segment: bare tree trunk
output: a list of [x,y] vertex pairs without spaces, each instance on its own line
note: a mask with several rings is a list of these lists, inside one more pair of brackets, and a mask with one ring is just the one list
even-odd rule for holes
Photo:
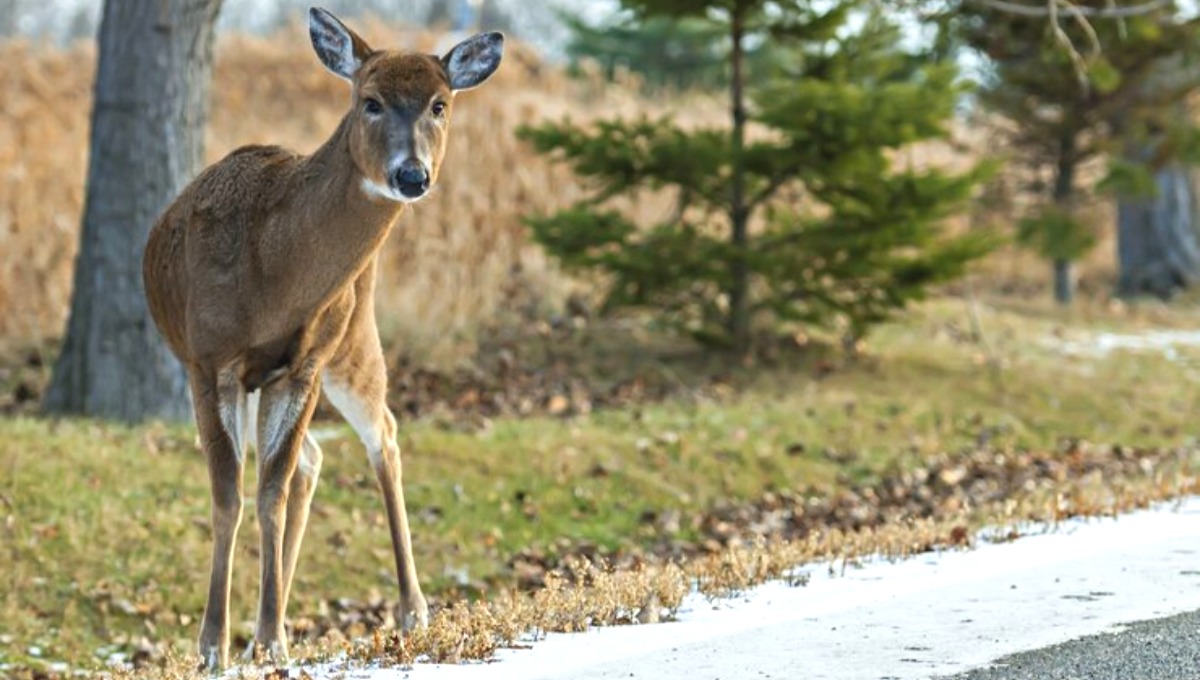
[[1118,294],[1123,296],[1152,295],[1165,298],[1200,281],[1200,235],[1196,221],[1197,211],[1197,198],[1190,171],[1181,165],[1170,165],[1156,171],[1154,178],[1157,190],[1153,197],[1121,197],[1118,202],[1118,227],[1117,252],[1119,267]]
[[[1076,155],[1076,141],[1073,133],[1064,129],[1060,144],[1053,197],[1056,207],[1069,213],[1073,207],[1074,197],[1074,179],[1077,160]],[[1054,287],[1055,300],[1061,305],[1068,305],[1074,300],[1074,283],[1072,275],[1072,262],[1068,259],[1060,257],[1053,260]]]
[[51,412],[90,415],[132,421],[153,417],[185,420],[190,413],[185,374],[159,336],[149,315],[142,287],[141,258],[148,233],[157,216],[201,166],[212,69],[214,23],[222,0],[106,0],[101,24],[83,227],[67,333],[44,406]]
[[20,16],[24,10],[22,0],[0,0],[0,38],[8,38],[17,35]]

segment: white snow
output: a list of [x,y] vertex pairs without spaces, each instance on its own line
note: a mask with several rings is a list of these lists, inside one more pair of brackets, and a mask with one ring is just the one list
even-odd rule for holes
[[876,560],[832,575],[828,566],[810,566],[811,583],[799,588],[771,582],[733,600],[710,602],[699,596],[689,596],[677,622],[600,629],[578,634],[555,634],[533,644],[532,649],[502,650],[494,662],[459,665],[418,665],[409,669],[308,669],[313,675],[378,680],[443,680],[663,678],[698,680],[752,678],[860,679],[874,678],[904,680],[952,673],[984,665],[1005,655],[1114,629],[1119,624],[1200,608],[1200,497],[1119,517],[1066,522],[1044,533],[1001,544],[983,543],[973,551],[932,554],[897,563]]
[[1098,358],[1104,358],[1117,351],[1148,352],[1161,352],[1172,361],[1180,359],[1179,348],[1200,347],[1200,331],[1186,330],[1156,330],[1137,333],[1120,333],[1102,332],[1076,339],[1054,340],[1047,342],[1066,354]]

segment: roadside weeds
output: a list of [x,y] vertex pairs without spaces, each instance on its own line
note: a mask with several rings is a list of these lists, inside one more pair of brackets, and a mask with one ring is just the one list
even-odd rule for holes
[[[572,556],[546,574],[544,586],[530,592],[506,591],[487,601],[455,602],[436,612],[428,629],[405,634],[391,628],[378,628],[363,638],[350,639],[335,628],[293,650],[298,661],[290,668],[238,667],[238,677],[271,679],[306,678],[319,665],[321,674],[334,677],[360,667],[408,667],[418,663],[457,663],[490,659],[499,648],[524,647],[550,632],[579,632],[595,626],[643,625],[672,620],[685,596],[694,590],[710,598],[730,597],[766,581],[782,579],[798,587],[807,582],[800,569],[823,565],[832,572],[842,571],[868,556],[898,561],[933,551],[968,549],[979,541],[1012,541],[1030,532],[1053,531],[1057,524],[1070,518],[1112,516],[1200,492],[1200,480],[1194,471],[1200,452],[1179,450],[1137,451],[1083,444],[1055,456],[1023,458],[1021,469],[1035,471],[1027,475],[1004,463],[1004,454],[994,454],[995,470],[1013,472],[1027,491],[1010,498],[994,498],[975,506],[946,497],[925,517],[912,517],[899,510],[879,524],[854,528],[828,527],[811,531],[805,538],[732,538],[719,550],[682,559],[646,560],[616,569],[603,558]],[[202,677],[189,657],[171,653],[159,663],[136,670],[116,670],[113,677],[126,679]],[[940,462],[944,479],[1000,489],[1006,485],[982,476],[969,480],[988,456],[978,453]],[[776,494],[764,505],[779,508]]]

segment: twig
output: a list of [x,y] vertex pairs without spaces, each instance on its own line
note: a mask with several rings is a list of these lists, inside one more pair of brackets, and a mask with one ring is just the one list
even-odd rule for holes
[[[1127,40],[1128,36],[1127,28],[1127,24],[1124,18],[1118,18],[1117,21],[1119,38],[1123,41]],[[1115,0],[1107,0],[1106,4],[1109,11],[1116,10]]]
[[1081,29],[1087,37],[1091,48],[1091,57],[1095,58],[1101,55],[1102,49],[1099,37],[1093,26],[1081,12],[1079,6],[1075,4],[1070,0],[1058,0],[1059,4],[1072,15]]
[[989,364],[995,363],[995,355],[984,332],[978,310],[978,302],[974,288],[973,277],[969,276],[965,279],[967,308],[972,337],[983,349]]
[[[1086,92],[1089,88],[1087,61],[1077,49],[1061,25],[1058,14],[1060,6],[1069,12],[1073,9],[1078,12],[1079,8],[1072,5],[1066,0],[1047,0],[1047,6],[1049,23],[1055,39],[1071,59],[1077,79],[1081,88]],[[1082,25],[1091,28],[1085,19],[1076,14]],[[1094,31],[1090,36],[1095,37]],[[1098,44],[1093,46],[1098,49]]]
[[[1075,7],[1074,12],[1081,16],[1091,18],[1114,19],[1122,19],[1145,15],[1168,7],[1173,0],[1149,0],[1138,5],[1127,7],[1117,7],[1111,2],[1107,8]],[[1048,17],[1051,13],[1051,6],[1044,7],[1029,5],[1009,0],[969,0],[975,3],[1012,14],[1030,17]]]

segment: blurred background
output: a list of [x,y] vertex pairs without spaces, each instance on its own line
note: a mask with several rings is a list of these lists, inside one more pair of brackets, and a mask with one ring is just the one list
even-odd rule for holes
[[[1091,300],[1143,295],[1170,298],[1190,288],[1200,270],[1188,164],[1194,151],[1187,106],[1198,74],[1192,72],[1190,3],[1149,3],[1089,23],[1065,10],[1055,31],[1042,4],[1024,12],[999,3],[914,2],[894,4],[816,2],[805,12],[839,17],[827,25],[770,26],[772,17],[747,30],[745,42],[750,180],[781,185],[748,218],[751,235],[777,228],[796,232],[779,261],[748,264],[747,281],[724,281],[703,266],[671,274],[672,281],[638,281],[637,263],[596,262],[581,252],[600,243],[564,243],[542,219],[597,195],[590,182],[638,228],[663,225],[663,214],[692,215],[666,231],[703,233],[703,242],[655,242],[663,259],[685,249],[711,260],[731,253],[699,253],[732,237],[732,225],[713,220],[727,196],[702,205],[681,197],[729,190],[661,167],[640,167],[617,179],[619,158],[597,158],[608,170],[575,176],[560,164],[587,160],[560,140],[518,136],[520,126],[645,118],[690,138],[660,163],[711,165],[708,180],[729,182],[733,165],[703,138],[711,132],[729,138],[729,35],[705,10],[645,16],[614,1],[382,0],[326,3],[381,41],[429,51],[445,49],[457,33],[498,28],[516,39],[512,57],[494,85],[471,96],[471,112],[458,126],[439,200],[421,205],[389,246],[389,294],[380,311],[402,352],[443,367],[474,350],[484,330],[564,316],[568,299],[580,310],[634,308],[654,312],[697,339],[729,344],[728,300],[746,287],[754,328],[792,332],[795,327],[852,328],[846,341],[933,286],[960,286],[967,261],[979,292],[1070,299],[1078,289]],[[0,132],[7,170],[0,197],[0,345],[11,350],[47,347],[63,335],[82,213],[99,2],[4,0],[0,13],[6,68]],[[314,67],[302,28],[305,2],[257,0],[220,6],[211,117],[204,129],[205,158],[211,162],[244,143],[267,141],[302,150],[315,148],[343,113],[344,86]],[[786,160],[811,167],[824,161],[810,154],[875,156],[860,171],[880,173],[879,158],[905,178],[913,168],[971,174],[968,186],[932,188],[919,236],[865,225],[852,238],[812,219],[841,198],[820,195],[833,168],[771,175]],[[900,292],[883,271],[872,281],[833,262],[860,238],[879,239],[884,260],[911,245],[936,260]],[[878,98],[879,111],[802,111],[823,95]],[[593,240],[612,225],[556,222]],[[833,298],[871,296],[864,288],[891,289],[891,299],[853,303]],[[630,131],[638,140],[666,146],[663,129]],[[944,246],[964,234],[978,237],[948,257]],[[897,207],[871,216],[882,224],[908,208]],[[783,280],[798,275],[806,281],[825,280],[830,289]],[[787,209],[786,226],[763,216]],[[766,143],[779,132],[787,143]]]
[[[1006,492],[1025,493],[1028,469],[1060,482],[1076,473],[1138,474],[1142,454],[1194,462],[1200,335],[1200,229],[1194,168],[1199,161],[1200,22],[1193,2],[1162,0],[327,0],[328,8],[375,45],[440,53],[474,30],[503,30],[510,38],[502,67],[484,87],[458,96],[446,163],[433,194],[405,213],[382,252],[377,306],[391,376],[390,402],[401,423],[419,560],[436,602],[539,584],[564,555],[580,553],[628,562],[712,552],[775,526],[754,522],[793,500],[836,499],[822,520],[853,531],[886,521],[877,489],[886,486],[907,518],[980,508],[1000,493],[978,481],[1009,474]],[[272,143],[307,153],[325,141],[347,109],[349,88],[313,57],[300,0],[0,0],[0,471],[0,503],[14,564],[0,619],[23,622],[0,636],[0,663],[40,669],[50,657],[86,667],[116,654],[156,659],[189,634],[201,608],[200,575],[207,553],[207,495],[193,439],[179,367],[166,358],[141,301],[140,251],[155,216],[200,168],[244,144]],[[393,597],[382,533],[374,487],[351,436],[320,414],[329,457],[314,513],[311,565],[297,590],[295,634],[349,631],[381,612],[359,603]],[[242,568],[235,590],[248,614],[254,569]]]

